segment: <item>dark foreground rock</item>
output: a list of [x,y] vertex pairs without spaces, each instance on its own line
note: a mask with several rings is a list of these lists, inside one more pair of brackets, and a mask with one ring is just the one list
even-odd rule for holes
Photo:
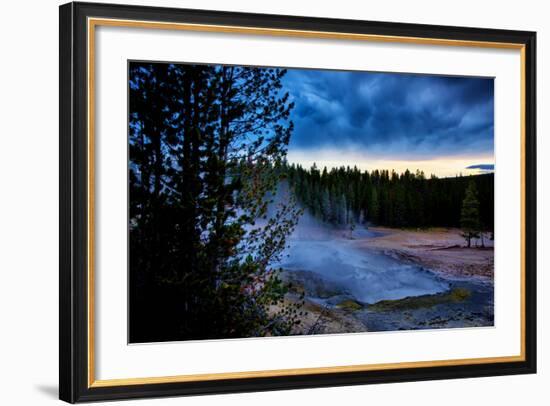
[[441,294],[407,298],[395,301],[386,301],[367,306],[365,312],[357,315],[367,327],[369,331],[388,331],[445,328],[458,328],[494,326],[494,308],[493,287],[492,283],[475,281],[454,281],[449,291]]
[[355,298],[344,288],[312,272],[302,270],[284,272],[282,277],[290,286],[290,290],[285,299],[290,302],[298,302],[302,294],[305,294],[304,315],[299,326],[295,327],[294,334],[318,334],[347,333],[373,331],[386,331],[494,326],[494,303],[492,282],[476,279],[453,280],[449,282],[450,287],[448,291],[433,295],[425,295],[394,300],[385,300],[372,304],[362,303]]

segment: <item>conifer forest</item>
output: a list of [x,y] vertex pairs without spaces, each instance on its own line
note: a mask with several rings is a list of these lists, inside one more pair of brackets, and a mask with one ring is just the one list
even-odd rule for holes
[[129,339],[130,343],[237,338],[485,326],[493,325],[494,212],[493,105],[493,79],[263,67],[130,61],[128,67],[128,131]]

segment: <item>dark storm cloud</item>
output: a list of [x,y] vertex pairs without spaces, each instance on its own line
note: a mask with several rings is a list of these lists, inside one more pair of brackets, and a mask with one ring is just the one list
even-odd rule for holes
[[479,153],[493,153],[493,79],[403,74],[305,70],[289,70],[284,79],[285,88],[297,104],[291,116],[296,126],[291,141],[291,147],[299,149],[352,147],[378,153],[385,152],[389,155],[406,155],[410,157],[426,158],[442,155],[453,155]]
[[465,168],[466,169],[477,169],[487,171],[493,171],[495,166],[494,164],[479,164],[477,165],[471,165]]

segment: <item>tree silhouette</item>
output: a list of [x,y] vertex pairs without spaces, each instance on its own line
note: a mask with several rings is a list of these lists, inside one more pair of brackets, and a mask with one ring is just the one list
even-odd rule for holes
[[479,206],[479,202],[477,196],[477,190],[474,182],[470,182],[467,189],[462,205],[461,216],[461,227],[463,231],[463,236],[467,243],[467,247],[471,248],[471,238],[479,238],[480,229]]
[[214,65],[197,65],[131,62],[130,66],[129,97],[130,283],[130,342],[237,337],[289,334],[297,321],[296,312],[298,305],[289,305],[282,302],[286,289],[272,264],[278,260],[301,212],[290,197],[272,205],[266,197],[275,195],[286,174],[283,163],[292,129],[289,113],[293,107],[280,84],[286,70]]
[[393,227],[409,227],[422,228],[435,226],[446,227],[461,227],[462,205],[469,184],[474,183],[478,202],[478,212],[480,224],[475,230],[492,232],[494,223],[494,174],[489,174],[448,178],[426,177],[420,170],[413,173],[409,171],[400,174],[386,170],[360,171],[356,168],[342,167],[329,170],[325,167],[321,172],[316,166],[307,170],[299,165],[286,165],[290,183],[299,202],[314,216],[324,222],[338,226],[354,224],[370,224]]

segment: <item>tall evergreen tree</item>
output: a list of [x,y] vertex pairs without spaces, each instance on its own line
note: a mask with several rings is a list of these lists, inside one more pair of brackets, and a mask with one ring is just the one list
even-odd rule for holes
[[367,222],[377,225],[395,227],[428,227],[432,226],[451,227],[461,227],[461,215],[462,205],[469,183],[473,182],[476,186],[479,206],[480,231],[491,232],[494,224],[494,175],[490,174],[439,179],[435,175],[428,178],[420,171],[399,174],[385,170],[360,173],[357,168],[334,168],[329,171],[326,167],[319,171],[316,166],[313,171],[305,169],[299,165],[289,165],[287,169],[291,186],[299,202],[314,216],[324,222],[335,225],[363,224]]
[[370,217],[371,221],[377,224],[379,220],[379,203],[377,190],[378,189],[374,188],[372,190],[370,204],[370,214],[369,219]]
[[[289,197],[269,214],[269,196],[274,196],[285,175],[284,161],[292,128],[289,116],[292,106],[280,83],[286,71],[280,69],[133,62],[130,67],[130,336],[132,342],[288,334],[297,321],[295,310],[282,302],[285,289],[272,264],[278,260],[301,212]],[[277,303],[280,311],[270,310]]]
[[478,238],[480,231],[479,204],[476,187],[474,182],[470,182],[466,191],[464,199],[462,203],[461,216],[460,222],[464,237],[467,243],[467,248],[471,247],[471,242],[472,238]]

